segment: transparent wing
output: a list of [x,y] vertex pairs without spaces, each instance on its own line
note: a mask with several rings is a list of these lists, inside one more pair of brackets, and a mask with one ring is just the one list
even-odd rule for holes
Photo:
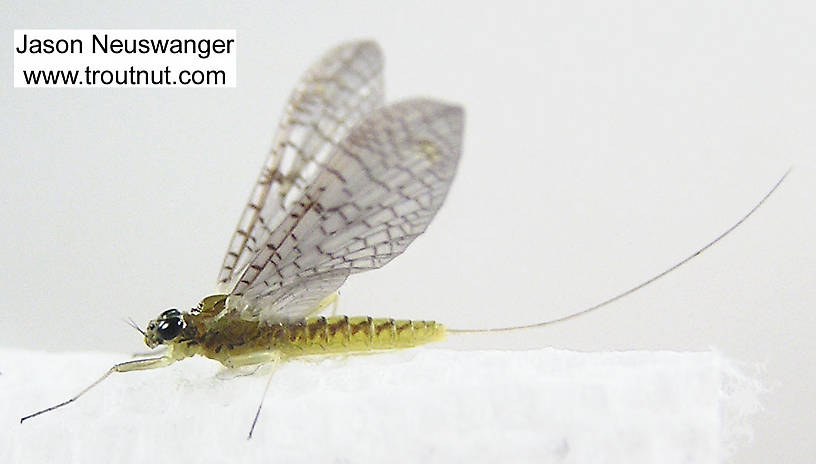
[[245,318],[274,319],[294,319],[307,315],[318,302],[338,288],[350,274],[380,267],[404,251],[411,242],[424,231],[443,202],[453,178],[461,150],[463,125],[462,108],[424,99],[414,99],[376,110],[362,120],[332,152],[324,163],[314,159],[303,169],[315,172],[313,183],[299,193],[288,214],[272,232],[239,278],[230,296]]
[[266,242],[269,235],[283,220],[294,203],[295,195],[290,195],[295,185],[301,189],[311,183],[316,172],[303,170],[311,162],[322,163],[362,116],[383,105],[382,53],[375,42],[364,41],[341,45],[329,51],[304,74],[289,99],[274,140],[272,149],[265,162],[231,240],[218,277],[220,291],[226,292],[235,286],[235,277],[240,275],[258,251]]
[[295,280],[279,287],[268,295],[258,300],[233,294],[229,296],[228,305],[233,311],[237,311],[240,318],[251,320],[261,319],[271,321],[292,320],[305,317],[315,313],[321,301],[340,287],[350,274],[345,268],[311,275],[307,278]]

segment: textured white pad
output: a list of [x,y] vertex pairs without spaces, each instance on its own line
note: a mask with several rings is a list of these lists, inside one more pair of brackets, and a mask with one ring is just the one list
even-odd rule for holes
[[64,400],[100,376],[111,364],[128,358],[106,354],[54,354],[0,350],[0,462],[181,462],[499,462],[630,463],[721,462],[738,440],[750,433],[742,419],[759,410],[757,382],[745,376],[718,353],[631,352],[581,353],[550,349],[531,351],[454,351],[438,349],[418,349],[414,351],[286,363],[276,372],[252,441],[245,438],[267,378],[262,372],[243,377],[225,376],[216,363],[198,358],[155,371],[115,374],[72,405],[19,424],[19,417]]

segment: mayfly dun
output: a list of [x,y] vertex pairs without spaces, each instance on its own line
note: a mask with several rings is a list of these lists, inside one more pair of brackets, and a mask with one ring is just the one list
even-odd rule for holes
[[[160,356],[133,360],[114,365],[102,377],[66,401],[22,418],[21,422],[73,402],[113,373],[160,368],[196,354],[218,361],[228,367],[279,363],[299,356],[365,352],[413,347],[442,339],[448,334],[523,329],[553,324],[593,311],[633,292],[675,270],[723,238],[748,218],[781,183],[783,178],[738,222],[688,257],[646,281],[606,301],[566,317],[530,325],[495,329],[448,329],[438,322],[338,315],[319,315],[336,301],[338,288],[353,274],[381,267],[403,252],[416,237],[423,233],[441,206],[453,180],[462,146],[464,115],[460,107],[426,99],[412,99],[384,106],[383,98],[383,61],[380,49],[373,41],[346,43],[329,51],[305,73],[290,96],[269,154],[232,238],[218,276],[218,290],[189,311],[166,310],[142,329],[133,324],[143,335],[145,344],[152,349],[164,344],[166,351]],[[262,407],[261,401],[249,431],[250,438]]]

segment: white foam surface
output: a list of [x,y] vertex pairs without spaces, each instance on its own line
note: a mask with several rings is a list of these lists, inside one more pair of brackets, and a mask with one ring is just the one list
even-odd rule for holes
[[713,463],[722,461],[751,434],[744,418],[759,411],[760,385],[717,352],[633,352],[583,353],[551,349],[528,351],[458,351],[438,349],[420,349],[384,354],[287,362],[276,371],[253,440],[245,439],[267,377],[263,372],[241,377],[224,375],[218,364],[202,359],[187,360],[164,369],[113,375],[74,404],[19,424],[19,417],[66,399],[103,374],[110,365],[128,357],[95,353],[54,354],[14,350],[0,350],[0,462],[183,462],[187,463],[250,462],[508,462]]

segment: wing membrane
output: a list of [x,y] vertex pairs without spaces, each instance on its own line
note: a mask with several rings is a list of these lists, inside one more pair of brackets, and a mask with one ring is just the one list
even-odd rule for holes
[[266,319],[291,319],[306,316],[322,298],[338,289],[350,274],[381,267],[398,255],[426,228],[445,198],[454,175],[461,150],[463,123],[463,109],[429,100],[415,99],[392,105],[372,112],[353,128],[325,159],[312,159],[304,164],[303,169],[313,181],[305,186],[294,184],[285,197],[286,214],[268,234],[236,281],[231,298],[235,301],[252,302],[242,305],[242,317]]
[[270,235],[287,216],[305,187],[312,183],[317,171],[305,166],[323,163],[349,131],[362,117],[383,104],[382,54],[375,42],[365,41],[341,45],[329,51],[305,73],[289,98],[272,147],[231,240],[218,277],[220,291],[227,292],[235,287],[237,279],[267,242]]

